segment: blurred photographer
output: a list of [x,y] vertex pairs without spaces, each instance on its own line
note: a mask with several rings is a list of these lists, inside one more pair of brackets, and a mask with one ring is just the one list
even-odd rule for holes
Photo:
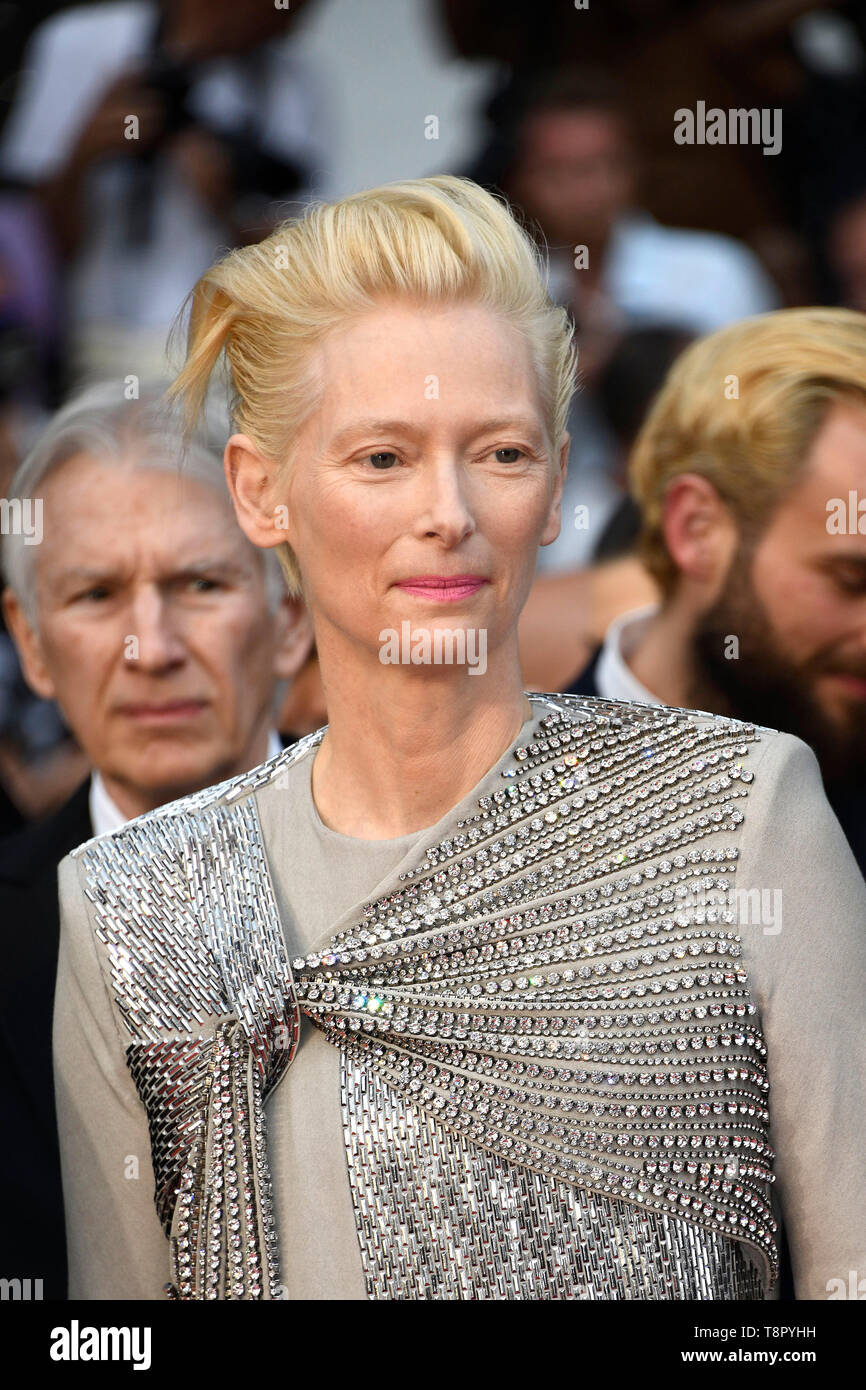
[[241,6],[230,0],[127,0],[79,7],[55,15],[36,30],[24,60],[24,75],[0,145],[0,174],[34,190],[65,272],[65,315],[71,375],[74,382],[122,370],[149,376],[165,371],[165,338],[177,305],[220,248],[262,238],[279,217],[279,202],[307,197],[328,143],[316,78],[294,52],[292,36],[297,16],[310,0],[294,0],[289,10],[261,0]]

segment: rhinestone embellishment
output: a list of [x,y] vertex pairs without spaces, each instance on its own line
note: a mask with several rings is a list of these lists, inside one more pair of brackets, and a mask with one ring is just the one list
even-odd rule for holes
[[[127,1059],[151,1124],[158,1212],[171,1244],[173,1298],[274,1298],[279,1276],[262,1104],[291,1061],[302,1011],[340,1050],[348,1170],[369,1297],[762,1298],[778,1274],[765,1046],[727,900],[735,875],[756,727],[679,710],[555,695],[532,697],[547,712],[532,743],[515,748],[495,788],[445,841],[427,845],[394,892],[364,906],[358,921],[316,953],[288,962],[252,793],[319,742],[321,729],[249,773],[166,806],[79,848],[119,1011],[131,1038]],[[461,1258],[449,1262],[445,1231]],[[632,1263],[616,1258],[627,1238]]]

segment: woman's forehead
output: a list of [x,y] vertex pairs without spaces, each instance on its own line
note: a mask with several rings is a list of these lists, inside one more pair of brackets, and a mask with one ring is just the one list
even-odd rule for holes
[[386,413],[387,403],[396,398],[436,400],[444,404],[482,386],[486,397],[501,397],[504,404],[517,398],[533,399],[537,385],[528,341],[504,316],[479,305],[449,307],[428,313],[421,308],[380,307],[328,334],[319,345],[310,368],[329,399],[352,407],[376,405],[370,413]]

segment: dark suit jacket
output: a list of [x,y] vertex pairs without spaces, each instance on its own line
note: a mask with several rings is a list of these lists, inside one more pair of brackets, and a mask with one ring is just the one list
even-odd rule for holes
[[600,693],[596,683],[596,673],[602,650],[599,646],[593,654],[589,662],[578,677],[563,693],[584,695],[598,697]]
[[59,927],[56,874],[59,860],[93,834],[88,805],[89,775],[63,806],[48,819],[27,825],[0,839],[0,931],[3,940],[0,967],[0,1093],[4,1123],[0,1159],[0,1190],[4,1195],[4,1213],[0,1228],[3,1277],[43,1280],[42,1294],[45,1299],[66,1299],[66,1254],[52,1068],[52,1023]]

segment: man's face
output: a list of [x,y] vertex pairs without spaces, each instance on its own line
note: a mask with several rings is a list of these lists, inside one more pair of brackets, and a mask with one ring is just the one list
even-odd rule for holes
[[[696,703],[714,688],[724,693],[731,715],[796,734],[814,747],[828,783],[853,781],[866,775],[866,405],[836,404],[825,419],[796,483],[752,548],[742,545],[730,566],[722,593],[701,621],[694,636],[697,665]],[[859,518],[862,529],[835,535],[828,530],[828,503],[839,498],[848,514],[850,493],[865,504]],[[731,636],[739,638],[739,657],[725,654]]]
[[247,767],[251,748],[266,756],[262,736],[270,726],[281,616],[268,611],[261,559],[237,527],[229,502],[208,486],[161,469],[107,464],[80,453],[53,472],[42,487],[45,547],[36,560],[39,632],[20,644],[32,684],[43,696],[55,698],[78,741],[106,778],[155,803],[210,784]]
[[606,239],[614,223],[630,205],[633,193],[631,161],[623,122],[614,114],[603,109],[541,111],[529,117],[522,133],[520,154],[509,183],[509,193],[531,217],[538,219],[549,241],[555,245],[591,244]]

